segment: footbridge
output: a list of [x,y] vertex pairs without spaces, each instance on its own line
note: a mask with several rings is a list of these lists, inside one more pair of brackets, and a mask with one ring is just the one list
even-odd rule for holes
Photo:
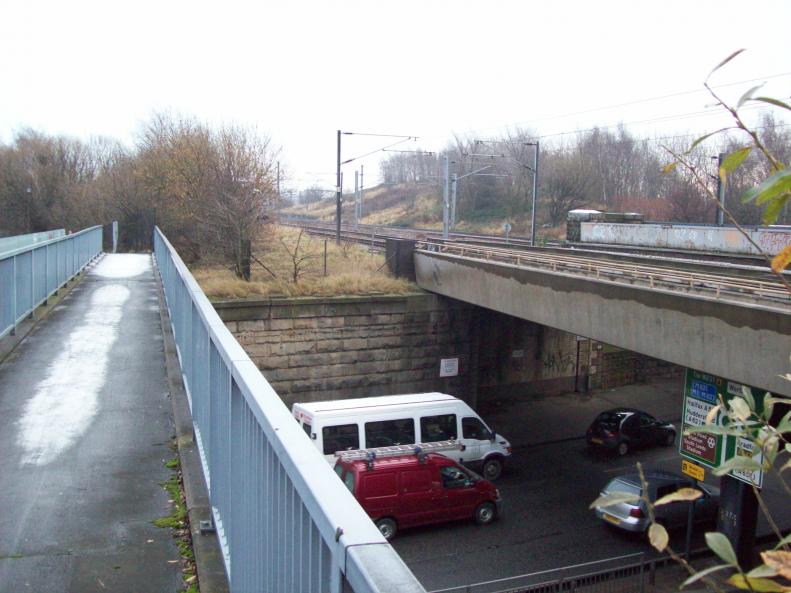
[[781,377],[791,371],[791,292],[765,269],[742,266],[711,266],[698,262],[668,261],[655,257],[589,257],[566,253],[517,250],[432,241],[417,242],[414,258],[416,278],[421,288],[453,298],[657,358],[781,394],[791,394],[791,383]]
[[169,530],[153,526],[153,520],[169,513],[169,494],[159,485],[172,475],[162,462],[173,456],[170,439],[174,429],[171,383],[166,370],[166,354],[175,341],[176,380],[182,380],[204,475],[198,475],[209,495],[206,535],[193,523],[192,538],[215,538],[232,592],[323,593],[425,593],[423,587],[385,539],[297,424],[286,407],[224,325],[166,236],[155,229],[153,254],[103,254],[101,226],[35,243],[15,242],[13,251],[0,252],[0,340],[14,340],[15,349],[0,363],[0,504],[10,511],[0,516],[0,591],[45,590],[54,593],[101,590],[132,593],[141,590],[174,591],[182,587],[182,559]]

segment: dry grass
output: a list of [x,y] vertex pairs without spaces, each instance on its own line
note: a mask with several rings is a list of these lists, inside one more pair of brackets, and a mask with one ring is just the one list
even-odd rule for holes
[[[254,250],[254,256],[259,262],[253,261],[251,282],[247,282],[236,277],[230,269],[211,267],[197,268],[191,271],[209,299],[240,299],[253,297],[288,296],[333,296],[371,294],[403,294],[416,291],[416,287],[413,283],[390,276],[386,268],[383,254],[370,254],[364,246],[348,244],[336,246],[333,240],[327,240],[327,274],[324,276],[324,239],[310,237],[297,229],[278,226],[273,237],[257,245]],[[297,282],[293,282],[295,261],[297,268]]]

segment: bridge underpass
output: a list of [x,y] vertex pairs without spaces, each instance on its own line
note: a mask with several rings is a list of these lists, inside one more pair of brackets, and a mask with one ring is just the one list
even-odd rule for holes
[[560,259],[542,261],[518,252],[423,242],[414,253],[415,274],[421,288],[466,302],[684,366],[781,394],[791,394],[791,384],[780,377],[790,371],[791,301],[781,285],[755,281],[740,281],[722,276],[720,270],[710,276],[652,269],[647,265],[623,267]]

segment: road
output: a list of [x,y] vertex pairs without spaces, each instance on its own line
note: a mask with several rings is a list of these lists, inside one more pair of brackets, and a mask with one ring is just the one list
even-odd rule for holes
[[[558,443],[525,447],[516,451],[508,471],[498,483],[505,504],[502,518],[491,526],[480,527],[469,521],[402,531],[392,543],[401,556],[428,590],[491,580],[639,552],[654,553],[644,538],[623,533],[601,523],[587,507],[598,495],[600,489],[611,477],[635,470],[635,462],[640,461],[646,466],[679,472],[680,460],[675,447],[649,449],[621,458],[589,453],[582,438]],[[779,485],[769,477],[765,491],[772,509],[787,508],[787,500],[779,491]],[[671,544],[676,550],[684,550],[684,533],[672,533]],[[702,532],[711,528],[699,525],[695,546],[703,546]],[[759,533],[769,533],[767,522],[759,521]],[[707,473],[706,481],[716,484],[718,480]],[[785,517],[786,527],[791,527],[791,517]]]

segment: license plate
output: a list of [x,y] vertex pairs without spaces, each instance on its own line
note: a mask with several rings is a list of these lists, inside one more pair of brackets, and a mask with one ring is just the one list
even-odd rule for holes
[[603,440],[598,438],[592,438],[591,441],[592,443],[597,444],[603,444]]
[[604,513],[603,516],[604,520],[616,525],[620,524],[621,520],[611,515]]

